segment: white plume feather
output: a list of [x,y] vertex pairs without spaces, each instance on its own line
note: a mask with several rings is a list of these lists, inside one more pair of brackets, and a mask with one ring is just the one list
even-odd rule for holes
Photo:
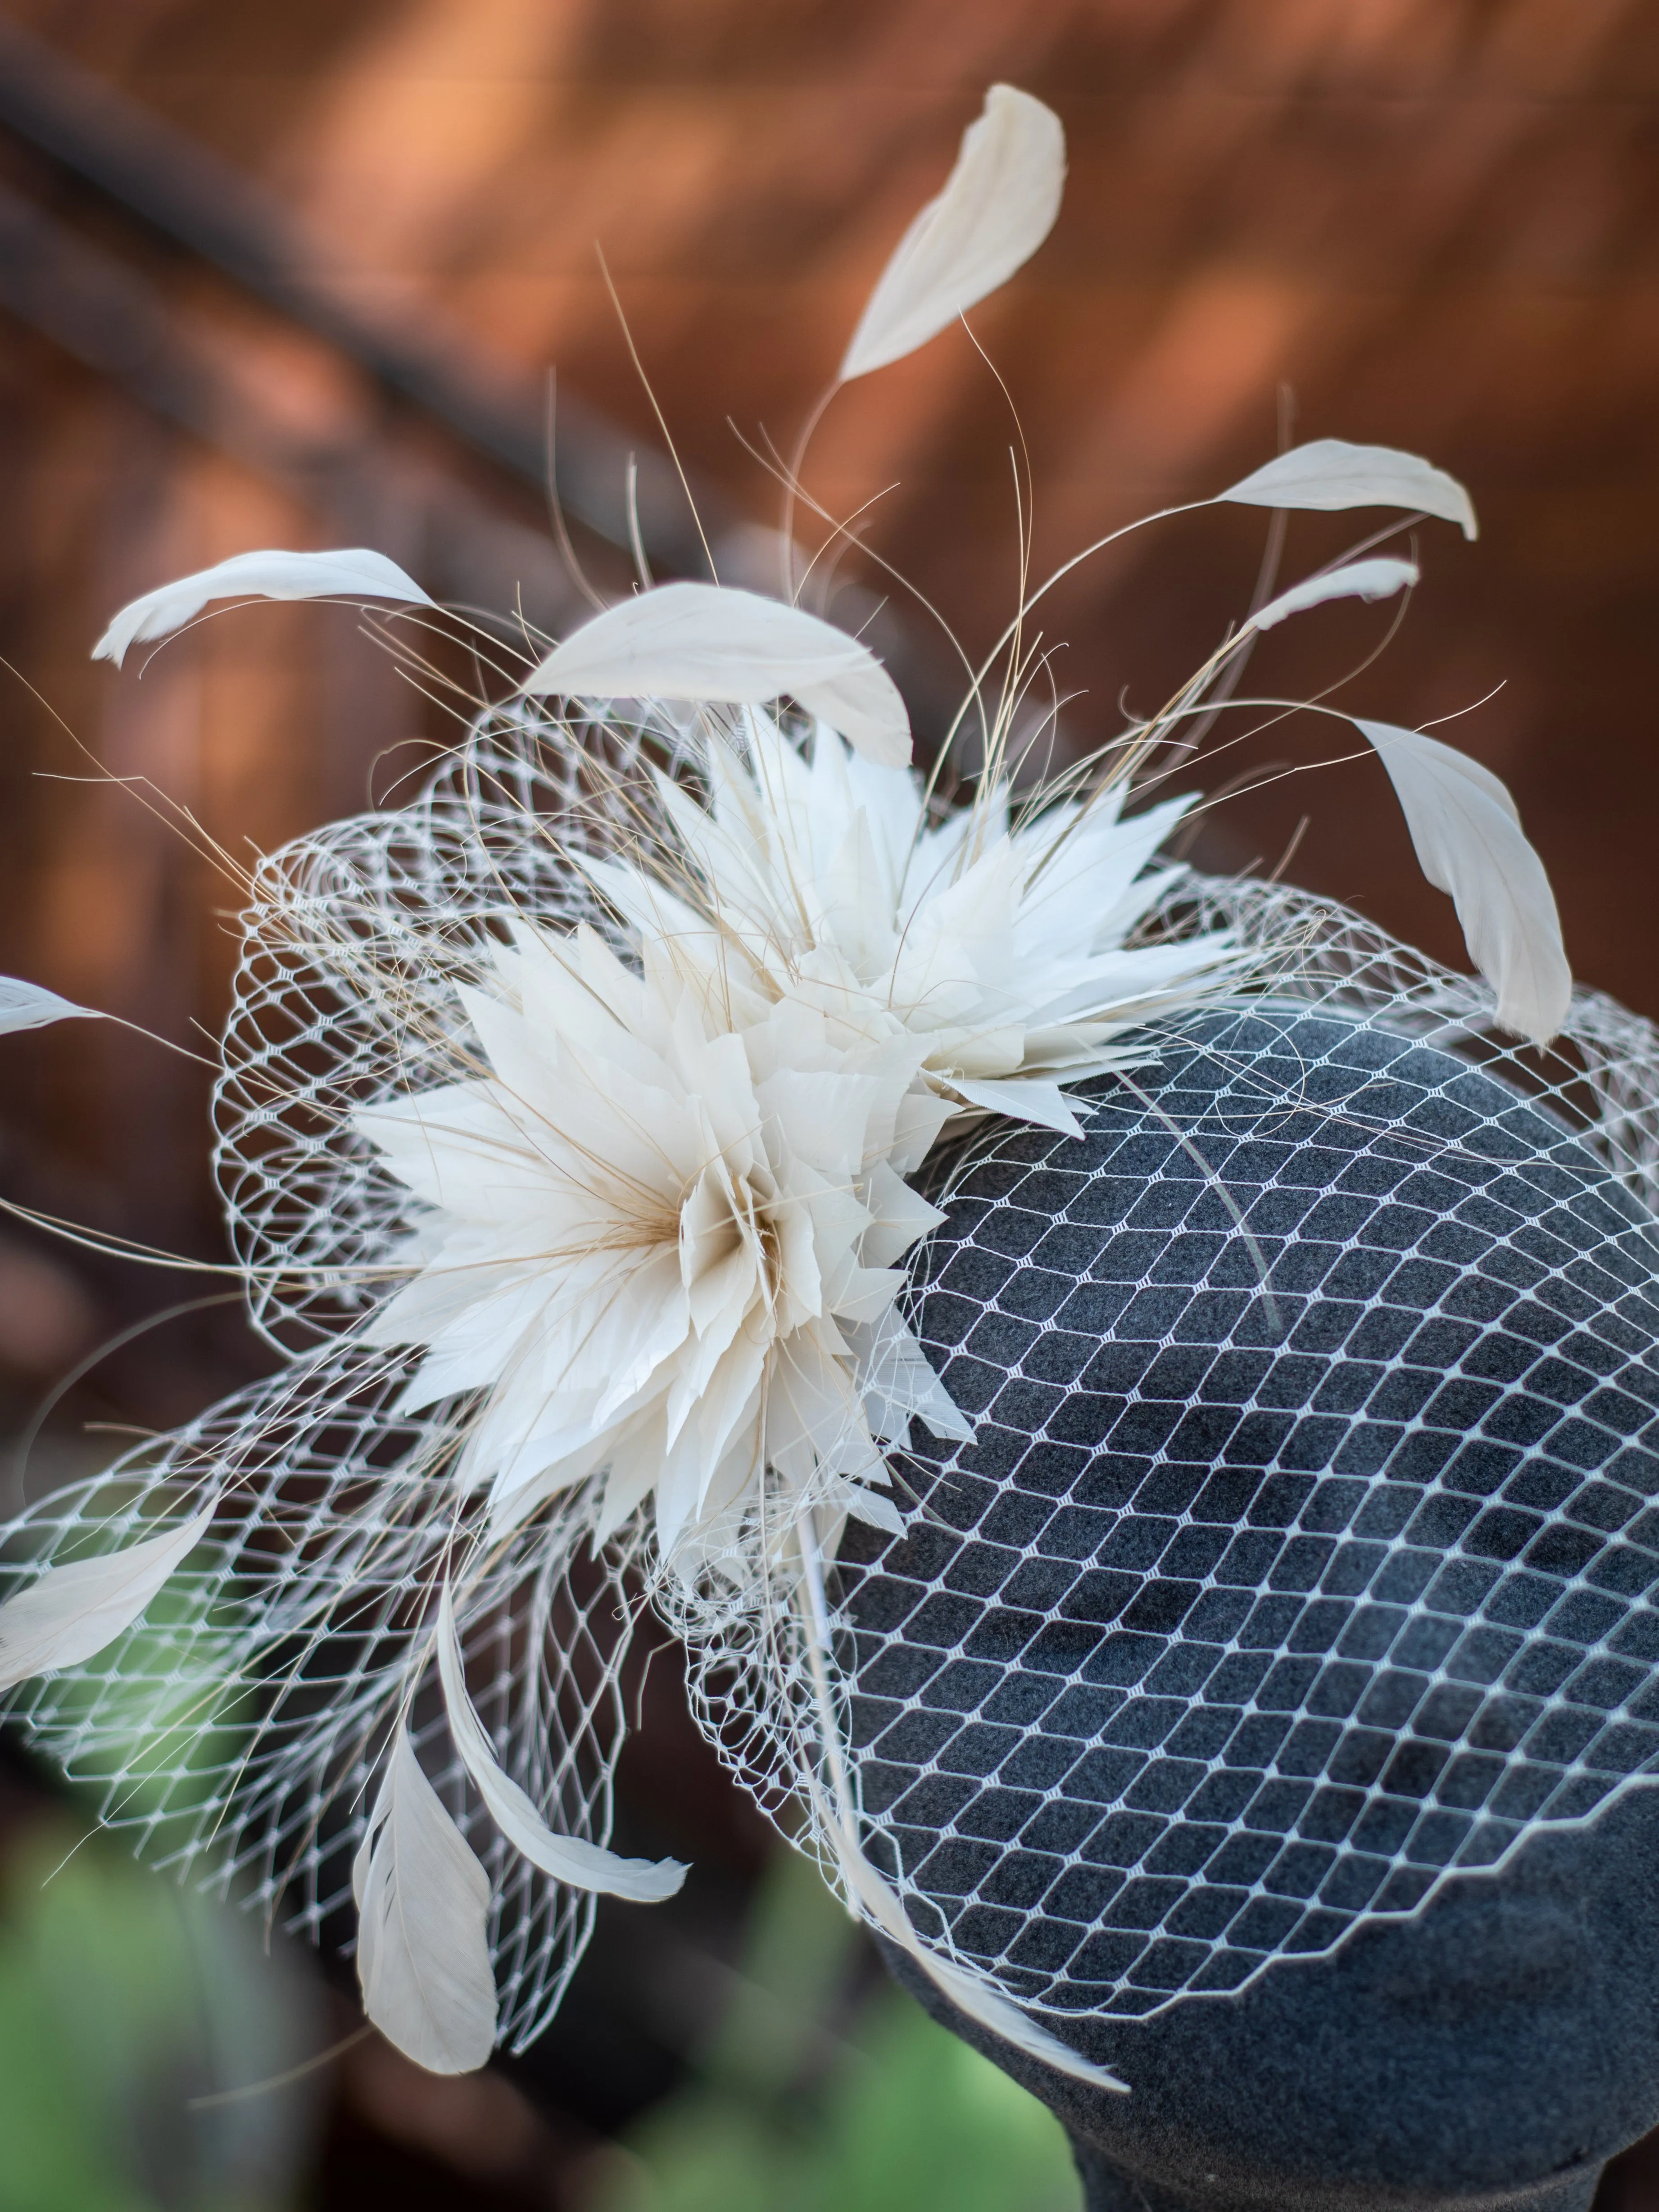
[[353,1888],[360,1918],[357,1964],[367,2014],[392,2043],[418,2064],[440,2075],[471,2071],[484,2063],[495,2044],[497,2004],[487,1931],[489,1887],[487,1875],[422,1770],[404,1724],[398,1729],[367,1832],[353,1867]]
[[981,115],[966,131],[956,165],[941,194],[921,210],[903,236],[870,296],[838,373],[843,383],[893,362],[917,349],[1009,278],[1043,242],[1059,211],[1066,171],[1064,134],[1058,118],[1041,101],[1007,85],[991,87]]
[[1417,456],[1389,447],[1358,445],[1339,439],[1322,439],[1299,446],[1277,457],[1215,497],[1217,501],[1323,512],[1376,505],[1426,513],[1457,524],[1469,540],[1478,536],[1478,524],[1468,493],[1455,478]]
[[215,1508],[211,1502],[192,1518],[118,1551],[49,1568],[33,1583],[0,1606],[0,1689],[9,1689],[35,1674],[79,1664],[105,1648],[142,1615],[153,1598],[209,1528]]
[[680,957],[703,964],[709,989],[738,962],[753,968],[768,998],[804,994],[859,1029],[896,1019],[926,1045],[921,1082],[943,1104],[919,1152],[895,1161],[902,1174],[917,1165],[945,1118],[966,1104],[1079,1133],[1057,1086],[1156,1056],[1119,1041],[1139,1023],[1227,986],[1232,947],[1220,939],[1129,950],[1125,944],[1168,878],[1148,866],[1192,803],[1181,798],[1123,819],[1124,786],[1099,790],[1087,808],[1064,802],[1016,821],[1006,788],[987,793],[980,809],[931,824],[921,780],[854,760],[830,731],[818,732],[805,757],[766,718],[753,716],[746,763],[724,745],[710,749],[710,805],[706,811],[664,779],[659,790],[697,886],[687,894],[720,921],[718,933],[665,913],[662,892],[613,866],[590,871],[607,897],[643,935],[670,931]]
[[367,548],[309,553],[273,549],[240,554],[140,596],[117,612],[92,652],[94,659],[106,659],[119,666],[132,643],[163,637],[181,628],[213,599],[234,596],[290,600],[319,598],[433,605],[429,596],[387,556]]
[[1243,631],[1266,631],[1295,614],[1332,599],[1356,597],[1374,602],[1415,586],[1420,574],[1415,564],[1398,558],[1381,557],[1361,560],[1304,580],[1273,599],[1243,625]]
[[24,979],[0,975],[0,1036],[48,1025],[64,1018],[100,1018],[98,1010],[87,1008]]
[[824,683],[803,684],[793,693],[801,706],[842,735],[860,757],[878,768],[899,770],[909,765],[913,747],[908,710],[894,681],[872,654],[860,663]]
[[569,1887],[617,1896],[641,1904],[659,1902],[678,1893],[688,1869],[680,1862],[628,1859],[586,1840],[558,1835],[547,1825],[528,1796],[500,1766],[466,1689],[451,1592],[446,1584],[439,1613],[437,1638],[439,1664],[452,1742],[499,1829],[517,1850],[542,1871]]
[[1377,750],[1395,788],[1420,863],[1429,881],[1452,896],[1472,958],[1498,994],[1497,1018],[1502,1026],[1541,1047],[1557,1034],[1567,1015],[1572,985],[1554,899],[1542,862],[1522,832],[1512,797],[1499,779],[1471,758],[1430,737],[1391,725],[1354,719],[1358,728]]
[[861,756],[885,766],[903,766],[911,757],[908,717],[897,688],[866,646],[802,609],[742,590],[685,581],[659,586],[609,608],[578,629],[541,662],[522,687],[530,695],[647,698],[726,704],[758,704],[788,694],[837,729]]

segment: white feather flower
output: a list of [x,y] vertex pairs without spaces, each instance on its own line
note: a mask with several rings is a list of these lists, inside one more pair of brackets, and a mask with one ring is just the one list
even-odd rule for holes
[[920,778],[859,758],[822,722],[805,757],[767,716],[747,718],[748,759],[719,742],[710,747],[711,806],[706,811],[665,778],[658,786],[687,865],[648,878],[624,860],[594,863],[588,872],[624,920],[647,936],[673,938],[679,959],[700,969],[708,988],[734,969],[766,995],[811,1006],[847,1036],[875,1034],[896,1019],[920,1050],[916,1084],[942,1100],[949,1115],[994,1111],[1077,1136],[1082,1131],[1060,1085],[1154,1060],[1155,1042],[1121,1042],[1131,1032],[1222,986],[1237,966],[1236,946],[1224,933],[1131,949],[1126,941],[1180,872],[1147,866],[1194,801],[1182,797],[1123,818],[1124,785],[1106,784],[1085,804],[1060,802],[1016,823],[1006,785],[933,825]]
[[521,921],[493,959],[492,989],[463,994],[487,1066],[478,1077],[361,1112],[357,1125],[434,1215],[404,1257],[421,1269],[374,1317],[371,1342],[428,1347],[405,1402],[413,1409],[463,1392],[483,1392],[459,1471],[464,1484],[489,1484],[492,1522],[510,1528],[556,1492],[603,1474],[602,1538],[652,1497],[663,1556],[702,1562],[723,1522],[755,1497],[769,1469],[802,1495],[894,1528],[897,1512],[866,1486],[888,1479],[879,1444],[905,1437],[912,1413],[946,1437],[969,1433],[894,1307],[905,1276],[894,1264],[941,1216],[902,1180],[927,1151],[947,1110],[914,1082],[925,1046],[895,1019],[843,1042],[823,1015],[799,1000],[770,1000],[733,981],[717,994],[673,942],[645,940],[636,975],[587,927],[562,939]]

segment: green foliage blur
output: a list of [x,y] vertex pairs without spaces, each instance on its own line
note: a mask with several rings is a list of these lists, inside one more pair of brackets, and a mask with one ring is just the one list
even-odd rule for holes
[[284,2071],[315,2046],[319,2029],[298,1979],[262,1953],[258,1930],[243,1917],[131,1863],[116,1844],[52,1820],[25,1828],[5,1863],[0,1907],[0,2204],[5,2212],[289,2212],[299,2200],[301,2163],[311,2133],[307,2085],[241,2097],[234,2092]]
[[858,1966],[870,1963],[859,1935],[806,1860],[783,1852],[763,1883],[742,1962],[682,2090],[651,2110],[599,2167],[587,2212],[1077,2212],[1081,2188],[1062,2131],[1048,2111],[988,2063],[933,2022],[908,1996],[866,1972],[862,1991],[848,1989]]

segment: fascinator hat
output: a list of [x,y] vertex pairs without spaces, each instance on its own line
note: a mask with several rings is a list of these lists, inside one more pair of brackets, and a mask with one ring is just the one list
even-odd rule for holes
[[[698,1725],[849,1906],[964,2015],[1048,2066],[1113,2087],[1080,2020],[1149,2015],[1413,1911],[1451,1874],[1498,1865],[1539,1825],[1581,1820],[1659,1759],[1657,1061],[1645,1024],[1591,992],[1575,994],[1551,896],[1507,790],[1470,758],[1430,735],[1349,720],[1392,784],[1426,876],[1455,901],[1474,969],[1449,973],[1350,913],[1272,882],[1206,877],[1162,856],[1195,804],[1193,732],[1239,700],[1234,686],[1256,635],[1322,602],[1409,590],[1409,560],[1368,548],[1432,518],[1474,536],[1470,500],[1443,471],[1406,453],[1322,439],[1286,452],[1216,495],[1264,509],[1392,510],[1382,539],[1275,595],[1264,596],[1160,712],[1042,781],[1012,734],[1040,677],[1029,587],[927,773],[914,767],[902,697],[874,653],[812,611],[786,516],[786,586],[775,599],[710,580],[644,586],[558,641],[520,629],[477,634],[505,674],[410,804],[329,824],[263,861],[250,885],[215,1098],[215,1160],[236,1269],[274,1371],[178,1431],[21,1513],[7,1531],[0,1684],[46,1752],[99,1796],[105,1820],[179,1876],[314,1933],[349,1905],[369,2017],[424,2067],[460,2072],[523,2045],[558,2005],[592,1923],[595,1897],[671,1894],[685,1869],[611,1848],[630,1640],[651,1613],[684,1638]],[[1008,279],[1056,216],[1065,149],[1040,102],[994,86],[942,191],[896,249],[848,348],[837,386],[918,348]],[[421,625],[465,626],[377,552],[255,551],[123,609],[96,651],[117,663],[228,596],[342,599],[417,651]],[[88,1012],[20,981],[0,1003],[11,1028]]]

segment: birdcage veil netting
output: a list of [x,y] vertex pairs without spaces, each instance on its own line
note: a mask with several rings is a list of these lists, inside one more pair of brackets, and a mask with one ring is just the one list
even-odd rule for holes
[[[453,1419],[401,1414],[395,1405],[409,1365],[344,1342],[239,1394],[164,1442],[126,1454],[106,1474],[55,1494],[28,1513],[18,1537],[58,1563],[129,1541],[213,1483],[221,1500],[212,1530],[136,1625],[70,1674],[31,1680],[9,1699],[27,1730],[147,1858],[315,1936],[350,1897],[351,1859],[365,1828],[377,1759],[410,1690],[410,1660],[429,1635],[433,1594],[455,1535],[455,1504],[443,1474],[459,1443]],[[498,1549],[471,1592],[460,1636],[475,1701],[507,1769],[568,1834],[603,1842],[611,1828],[612,1769],[624,1726],[617,1663],[639,1597],[623,1547],[596,1560],[571,1540],[574,1499]],[[410,1732],[430,1778],[489,1874],[503,2035],[527,2040],[555,2007],[591,1930],[592,1898],[542,1881],[490,1826],[453,1753],[430,1687],[414,1696]]]
[[659,711],[638,725],[597,718],[565,724],[523,707],[486,715],[405,808],[346,819],[290,843],[262,866],[247,917],[214,1104],[215,1166],[234,1249],[248,1272],[252,1319],[274,1345],[290,1350],[350,1322],[381,1294],[386,1251],[408,1225],[409,1195],[344,1118],[359,1104],[468,1075],[477,1067],[455,985],[477,979],[481,952],[507,913],[528,914],[551,926],[610,924],[571,856],[627,848],[661,823],[645,766],[685,771],[695,740]]
[[[647,1592],[686,1638],[696,1717],[747,1788],[840,1878],[842,1855],[825,1821],[839,1765],[858,1795],[864,1844],[927,1941],[1032,2008],[1145,2012],[1186,1990],[1233,1986],[1272,1956],[1326,1947],[1363,1914],[1410,1910],[1451,1867],[1494,1863],[1531,1821],[1579,1817],[1659,1753],[1643,1701],[1658,1642],[1644,1433],[1659,1389],[1651,1218],[1659,1157],[1659,1065],[1650,1026],[1584,993],[1553,1052],[1522,1054],[1491,1031],[1491,996],[1338,908],[1279,887],[1186,878],[1171,886],[1145,932],[1236,929],[1270,974],[1258,997],[1161,1030],[1139,1077],[1095,1084],[1083,1143],[988,1123],[929,1167],[950,1218],[912,1260],[912,1322],[977,1429],[974,1443],[940,1455],[919,1426],[896,1469],[920,1512],[896,1545],[856,1527],[843,1540],[828,1675],[759,1507],[725,1565],[690,1588],[664,1577],[637,1522],[594,1556],[580,1498],[545,1509],[489,1554],[460,1622],[469,1683],[500,1762],[563,1834],[605,1842],[623,1718],[620,1670]],[[416,1748],[489,1874],[503,2038],[521,2045],[546,2021],[581,1949],[592,1907],[506,1848],[452,1750],[423,1659],[443,1555],[478,1510],[448,1481],[471,1406],[398,1409],[410,1357],[367,1350],[352,1325],[374,1304],[413,1203],[350,1125],[351,1110],[477,1066],[456,984],[473,980],[504,912],[608,927],[571,854],[628,849],[655,819],[646,763],[696,780],[696,732],[667,720],[567,722],[523,707],[484,719],[408,807],[332,825],[272,856],[250,910],[215,1108],[218,1174],[256,1324],[289,1357],[277,1375],[23,1516],[17,1556],[61,1560],[119,1542],[210,1481],[222,1499],[214,1530],[142,1621],[77,1672],[13,1693],[28,1730],[154,1857],[318,1932],[345,1896],[376,1762],[411,1686]]]

